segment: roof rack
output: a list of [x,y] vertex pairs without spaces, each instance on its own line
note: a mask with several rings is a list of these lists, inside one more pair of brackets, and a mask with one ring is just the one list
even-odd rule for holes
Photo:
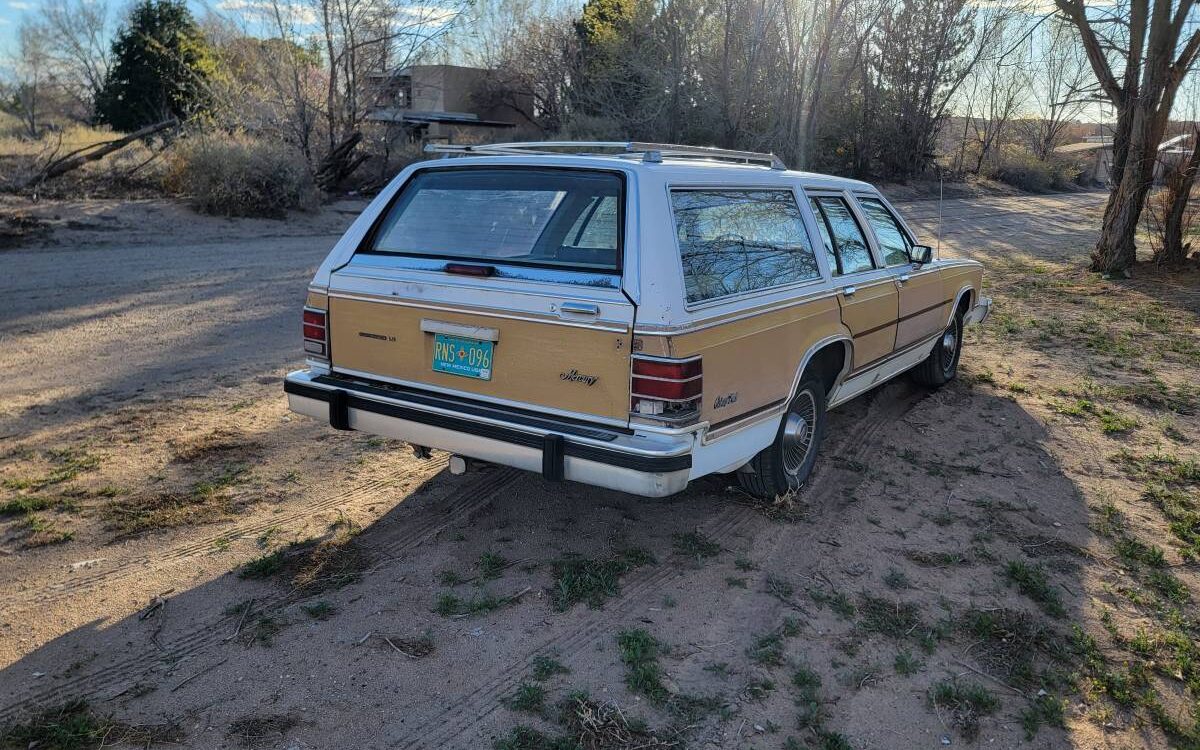
[[660,163],[665,158],[713,160],[750,164],[762,164],[778,170],[785,170],[786,166],[780,158],[772,153],[765,153],[683,145],[627,141],[542,141],[465,145],[427,143],[423,150],[428,153],[439,153],[446,156],[558,154],[599,155],[626,157],[635,156],[648,163]]

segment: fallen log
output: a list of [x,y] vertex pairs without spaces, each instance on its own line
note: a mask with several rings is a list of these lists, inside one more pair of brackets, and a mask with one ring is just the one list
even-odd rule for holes
[[178,125],[178,119],[171,118],[161,122],[147,126],[135,132],[114,140],[91,145],[77,150],[50,162],[40,172],[24,182],[20,187],[25,190],[72,171],[88,163],[96,161],[123,148],[129,144]]
[[361,132],[356,131],[332,149],[322,161],[314,176],[317,186],[328,192],[332,192],[367,159],[368,155],[361,153],[354,153],[356,148],[363,139]]

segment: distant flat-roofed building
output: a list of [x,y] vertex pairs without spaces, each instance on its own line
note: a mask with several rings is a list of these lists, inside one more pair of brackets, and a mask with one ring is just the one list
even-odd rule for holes
[[1084,168],[1083,180],[1100,184],[1107,184],[1111,177],[1113,154],[1113,145],[1111,136],[1089,136],[1082,142],[1063,145],[1056,148],[1054,153],[1079,161]]
[[[1090,136],[1081,142],[1063,145],[1056,148],[1054,153],[1078,160],[1085,168],[1084,178],[1100,184],[1107,184],[1111,177],[1113,154],[1113,145],[1111,136]],[[1154,171],[1154,182],[1160,185],[1163,181],[1167,170],[1187,159],[1191,152],[1191,142],[1192,134],[1187,133],[1164,140],[1157,148],[1157,156]]]
[[416,140],[443,140],[488,141],[517,127],[518,123],[512,118],[513,110],[506,108],[480,108],[476,103],[475,93],[486,81],[487,69],[448,65],[414,65],[392,71],[372,74],[377,105],[366,114],[367,121],[401,126]]

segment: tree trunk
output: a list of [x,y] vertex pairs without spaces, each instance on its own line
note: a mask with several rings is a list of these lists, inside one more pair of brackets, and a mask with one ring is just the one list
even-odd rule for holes
[[1136,232],[1146,198],[1152,183],[1157,141],[1153,139],[1152,119],[1143,103],[1139,102],[1130,105],[1128,126],[1120,122],[1114,138],[1113,188],[1106,207],[1100,237],[1092,254],[1092,270],[1108,274],[1126,274],[1136,261]]
[[1184,264],[1191,248],[1191,242],[1184,244],[1183,237],[1187,208],[1200,166],[1200,130],[1192,134],[1193,149],[1188,161],[1172,172],[1168,178],[1168,208],[1164,223],[1163,245],[1154,258],[1156,263],[1169,267],[1179,267]]
[[91,145],[72,152],[51,162],[40,172],[30,178],[20,186],[23,190],[30,188],[79,168],[85,164],[96,161],[136,141],[178,125],[179,121],[173,117],[156,124],[145,127],[135,132],[114,140]]

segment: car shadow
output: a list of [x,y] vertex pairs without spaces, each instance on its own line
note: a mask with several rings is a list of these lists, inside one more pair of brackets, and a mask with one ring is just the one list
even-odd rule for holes
[[[804,636],[786,642],[788,664],[808,664],[824,677],[830,725],[862,745],[910,746],[947,731],[925,698],[935,682],[968,676],[990,687],[1015,679],[978,638],[959,629],[963,618],[976,611],[1022,613],[1065,641],[1074,623],[1084,624],[1079,603],[1093,589],[1083,554],[1091,534],[1083,495],[1052,455],[1043,423],[1010,399],[960,381],[932,394],[899,380],[849,402],[833,413],[814,480],[797,497],[770,502],[748,499],[728,476],[707,477],[676,496],[654,501],[489,466],[459,478],[440,472],[403,497],[380,497],[394,506],[362,530],[330,529],[318,542],[286,551],[290,564],[263,579],[241,578],[236,570],[204,580],[188,580],[188,557],[175,557],[177,587],[168,593],[144,591],[147,608],[121,617],[100,617],[32,646],[0,672],[0,723],[16,720],[76,697],[128,723],[177,723],[191,746],[222,747],[240,743],[229,727],[249,717],[286,717],[270,743],[372,747],[481,747],[526,718],[504,704],[540,655],[553,655],[572,671],[550,685],[555,694],[578,688],[620,703],[658,727],[671,719],[628,693],[614,643],[616,632],[637,626],[672,645],[663,667],[683,693],[726,695],[733,708],[697,719],[694,733],[719,732],[744,720],[764,726],[794,721],[794,699],[783,689],[756,701],[734,700],[754,678],[791,674],[749,659],[756,638],[795,616]],[[907,677],[889,673],[848,689],[848,673],[891,660],[900,649],[919,653],[924,638],[931,644],[922,669]],[[1006,571],[1014,561],[1045,572],[1062,609],[1053,613],[1018,590]],[[602,562],[637,560],[608,569],[604,581],[583,590],[563,578],[563,560]],[[999,690],[1002,711],[984,724],[987,732],[1015,739],[1025,699]],[[911,632],[896,632],[870,618],[880,601],[916,618]],[[38,591],[20,593],[23,605],[6,607],[9,635],[23,631],[21,619],[37,617]],[[107,586],[139,586],[133,574],[80,589],[77,596],[100,610]],[[306,584],[297,576],[314,555],[335,561]],[[1056,657],[1034,647],[1039,669],[1059,666]],[[1060,729],[1044,729],[1049,744],[1066,741]],[[839,612],[827,603],[840,595],[851,605]],[[709,669],[713,663],[730,664],[732,677]],[[406,646],[425,638],[429,652]]]

